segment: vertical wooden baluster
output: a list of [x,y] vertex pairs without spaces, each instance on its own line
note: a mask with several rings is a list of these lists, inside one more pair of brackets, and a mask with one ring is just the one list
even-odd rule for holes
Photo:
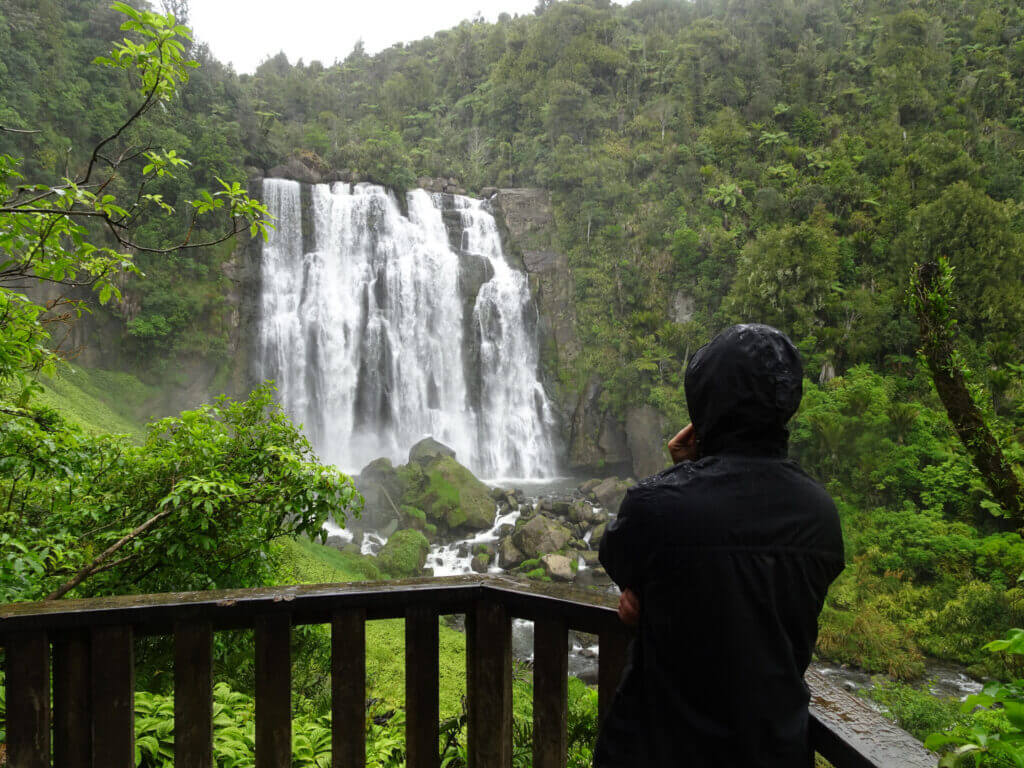
[[90,645],[87,633],[63,633],[60,641],[54,643],[53,684],[54,688],[54,765],[63,768],[90,768],[92,755],[91,742],[92,716],[91,707]]
[[195,768],[213,768],[212,695],[212,665],[213,637],[212,626],[208,623],[191,625],[175,626],[174,641],[174,712],[175,734],[174,744],[175,764]]
[[503,604],[489,600],[477,601],[472,612],[467,615],[467,691],[469,699],[468,716],[468,746],[469,768],[510,768],[512,761],[512,677],[511,622]]
[[133,631],[131,627],[97,627],[92,630],[91,643],[91,665],[93,722],[92,739],[93,766],[97,768],[134,768],[134,654]]
[[533,768],[565,768],[567,759],[567,735],[568,633],[566,621],[557,619],[540,619],[535,624],[534,638],[533,705]]
[[406,738],[407,764],[410,768],[436,768],[439,764],[439,707],[438,614],[432,606],[415,605],[406,610],[405,623]]
[[286,614],[275,614],[257,618],[255,632],[256,648],[255,683],[256,707],[255,768],[286,768],[291,765],[290,658],[290,617]]
[[354,609],[335,614],[332,620],[332,768],[365,768],[366,681],[365,650],[365,609]]
[[7,762],[13,768],[50,768],[50,690],[49,645],[46,633],[41,630],[10,635],[6,639]]
[[628,630],[622,624],[617,624],[599,632],[599,668],[598,672],[599,716],[599,721],[603,722],[612,702],[626,664],[630,637]]

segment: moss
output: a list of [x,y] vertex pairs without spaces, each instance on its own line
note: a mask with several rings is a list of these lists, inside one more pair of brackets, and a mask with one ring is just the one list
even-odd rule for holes
[[374,581],[382,578],[375,558],[349,552],[343,552],[306,539],[285,540],[280,555],[279,576],[288,583],[332,583],[342,581]]
[[378,555],[379,566],[390,575],[397,577],[421,575],[429,548],[429,543],[423,533],[414,529],[404,529],[396,532],[391,536]]
[[531,571],[540,567],[541,566],[541,562],[539,558],[535,558],[533,559],[529,559],[522,562],[519,567],[519,570],[525,572]]
[[494,505],[487,488],[466,468],[450,457],[443,456],[433,460],[426,469],[415,463],[398,468],[399,476],[406,490],[401,503],[423,511],[427,519],[452,530],[465,526],[477,529],[487,529],[493,520]]
[[147,406],[155,399],[157,390],[143,383],[130,374],[118,372],[60,365],[54,377],[45,377],[41,380],[44,390],[35,397],[38,403],[53,408],[91,434],[117,433],[129,435],[140,442],[145,436],[144,422],[155,414],[147,412]]
[[527,578],[543,581],[550,581],[550,577],[547,576],[545,570],[542,568],[538,568],[531,570],[525,574]]

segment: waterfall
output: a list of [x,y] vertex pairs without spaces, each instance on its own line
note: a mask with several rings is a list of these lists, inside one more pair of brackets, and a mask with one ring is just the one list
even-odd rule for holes
[[455,449],[457,458],[482,477],[544,477],[554,475],[553,410],[538,377],[537,315],[525,275],[506,262],[495,220],[481,200],[414,190],[407,194],[407,216],[392,193],[377,185],[339,183],[306,187],[292,181],[266,179],[262,199],[275,219],[275,229],[262,249],[259,335],[255,362],[259,377],[276,380],[281,405],[304,429],[323,460],[354,472],[379,455],[404,464],[410,445],[429,435]]

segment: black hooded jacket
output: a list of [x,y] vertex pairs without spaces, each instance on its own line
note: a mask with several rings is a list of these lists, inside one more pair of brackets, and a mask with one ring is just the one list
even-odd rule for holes
[[802,367],[796,349],[783,333],[764,325],[742,325],[729,328],[696,353],[687,370],[684,386],[701,456],[653,476],[631,488],[600,544],[600,561],[620,588],[630,588],[640,597],[640,622],[628,665],[599,738],[594,761],[596,768],[685,766],[691,768],[806,768],[814,763],[808,744],[808,692],[803,679],[817,635],[817,620],[828,586],[843,568],[843,543],[835,505],[823,488],[786,457],[788,434],[785,424],[796,411],[802,394]]

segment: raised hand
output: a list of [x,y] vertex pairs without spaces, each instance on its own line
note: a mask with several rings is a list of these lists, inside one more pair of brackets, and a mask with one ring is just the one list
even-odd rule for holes
[[699,457],[699,451],[696,433],[692,422],[678,432],[667,444],[668,450],[673,461],[678,464],[683,461],[696,461]]

